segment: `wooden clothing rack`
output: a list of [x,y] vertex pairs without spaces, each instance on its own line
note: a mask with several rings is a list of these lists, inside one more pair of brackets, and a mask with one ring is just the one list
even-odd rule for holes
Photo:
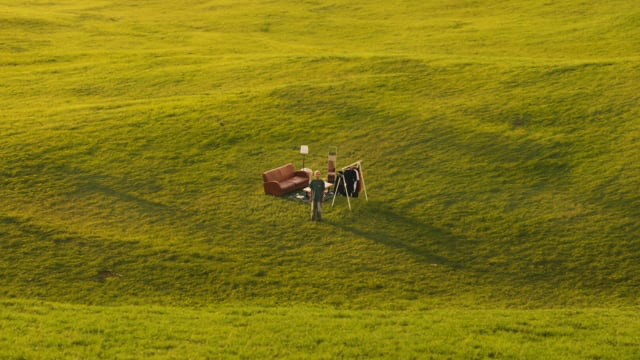
[[[366,200],[368,202],[368,196],[366,191],[366,187],[364,179],[364,173],[362,165],[361,160],[359,160],[351,164],[342,168],[342,173],[346,170],[355,169],[360,169],[360,176],[362,181],[362,185]],[[337,195],[337,191],[341,183],[345,181],[344,178],[344,174],[338,176],[338,178],[334,192],[335,194],[332,203],[332,208],[336,200]],[[348,190],[346,187],[345,183],[345,191],[350,211],[351,209],[350,198]]]

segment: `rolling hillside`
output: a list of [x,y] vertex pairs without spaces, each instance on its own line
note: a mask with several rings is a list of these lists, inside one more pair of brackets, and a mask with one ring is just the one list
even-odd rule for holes
[[[0,1],[0,298],[104,306],[290,306],[388,310],[510,308],[616,308],[639,305],[640,283],[640,8],[635,1],[584,2],[508,1],[297,1],[68,1]],[[350,212],[343,197],[332,207],[325,205],[325,223],[309,223],[307,205],[263,194],[261,172],[290,162],[301,168],[300,144],[310,145],[306,166],[325,171],[328,146],[338,146],[338,167],[362,158],[370,201],[356,199]]]

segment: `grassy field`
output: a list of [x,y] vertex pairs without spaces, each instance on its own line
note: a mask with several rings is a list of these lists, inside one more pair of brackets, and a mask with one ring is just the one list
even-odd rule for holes
[[[23,323],[44,321],[44,333],[66,334],[55,322],[77,307],[87,323],[117,312],[119,320],[151,305],[169,307],[154,315],[153,322],[191,328],[172,313],[200,316],[193,308],[208,307],[202,318],[215,318],[219,312],[265,309],[270,325],[289,332],[287,323],[276,320],[280,311],[296,320],[308,316],[318,325],[324,315],[346,310],[365,323],[390,310],[397,321],[409,321],[406,342],[449,311],[460,311],[441,325],[452,335],[497,342],[503,333],[475,334],[466,325],[473,321],[486,330],[498,325],[490,315],[539,319],[533,329],[558,326],[570,311],[580,311],[580,321],[591,324],[611,315],[605,326],[587,331],[576,358],[606,355],[605,333],[626,324],[639,303],[640,279],[640,8],[634,0],[600,2],[490,1],[229,1],[4,1],[0,0],[0,295],[5,344],[20,335],[29,345],[2,355],[31,357],[37,328]],[[356,199],[350,212],[343,197],[326,207],[324,224],[309,223],[306,205],[263,194],[260,173],[289,162],[301,167],[300,144],[310,145],[306,166],[325,171],[328,146],[339,146],[338,167],[362,158],[370,200]],[[514,347],[505,352],[494,342],[490,351],[531,358],[542,348],[564,357],[563,339],[551,338],[525,349]],[[247,339],[224,355],[296,356],[300,353],[276,353]],[[101,347],[85,337],[77,347],[54,341],[55,357]],[[449,347],[441,356],[490,357],[484,348],[474,350],[472,341],[464,348]],[[124,339],[106,357],[154,348]],[[354,353],[330,353],[334,356],[369,356],[363,339],[351,343]],[[26,318],[12,311],[45,308],[43,316]],[[145,324],[136,319],[114,324],[114,331]],[[392,337],[380,342],[380,356],[391,355]],[[341,340],[331,338],[333,322],[324,327],[327,345]],[[636,328],[627,327],[618,340],[639,343],[629,337]],[[424,308],[445,309],[425,316],[410,313]],[[193,356],[205,356],[206,346],[199,344]],[[205,330],[226,332],[212,323]],[[308,349],[318,355],[329,348]],[[623,347],[619,357],[632,357]]]
[[132,359],[147,358],[383,358],[437,358],[604,359],[636,358],[640,339],[640,322],[637,309],[619,310],[615,309],[507,310],[436,309],[413,311],[343,310],[316,306],[292,307],[219,306],[212,308],[184,308],[129,306],[108,307],[79,305],[66,305],[27,301],[2,301],[0,309],[0,358],[83,358],[92,357]]

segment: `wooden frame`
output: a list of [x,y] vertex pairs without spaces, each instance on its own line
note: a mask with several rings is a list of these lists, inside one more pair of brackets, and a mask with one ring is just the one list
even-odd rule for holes
[[[366,186],[364,178],[364,173],[362,165],[361,160],[359,160],[351,164],[342,168],[342,172],[348,169],[356,168],[360,170],[360,174],[362,181],[363,190],[365,195],[366,201],[368,201],[368,197],[366,189]],[[332,203],[332,208],[336,200],[337,195],[337,191],[339,187],[341,182],[344,182],[344,175],[339,175],[336,184],[334,192],[335,194]],[[349,207],[351,211],[351,206],[349,193],[350,192],[346,191],[346,195]],[[345,185],[345,191],[346,189],[346,183]]]

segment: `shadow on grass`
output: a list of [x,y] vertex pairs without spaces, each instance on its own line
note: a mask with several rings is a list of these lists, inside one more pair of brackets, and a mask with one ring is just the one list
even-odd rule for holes
[[451,260],[446,254],[452,254],[467,241],[466,240],[448,231],[439,228],[432,225],[404,215],[390,209],[382,204],[370,201],[367,208],[361,209],[362,213],[358,215],[367,222],[376,224],[375,228],[365,229],[357,225],[352,225],[341,220],[330,220],[328,223],[338,228],[353,234],[390,247],[402,250],[427,263],[450,266],[455,269],[461,269],[465,267],[459,262]]
[[82,194],[83,193],[102,193],[107,196],[114,197],[121,201],[135,204],[140,208],[152,212],[176,212],[176,209],[164,204],[157,202],[145,199],[127,192],[115,190],[115,189],[92,179],[77,186],[76,193]]
[[[140,185],[117,179],[111,176],[98,174],[77,168],[65,165],[59,165],[55,170],[56,174],[65,178],[65,183],[74,185],[73,189],[66,194],[71,195],[85,196],[93,194],[102,194],[108,197],[114,198],[122,202],[136,205],[139,209],[150,212],[172,213],[174,216],[177,211],[174,207],[158,202],[147,199],[124,190],[128,188],[135,188],[140,187]],[[143,187],[148,189],[150,184],[143,184]],[[118,184],[119,190],[112,184]]]
[[[77,302],[135,297],[181,296],[186,293],[193,293],[193,283],[203,283],[209,279],[210,259],[172,249],[138,241],[108,238],[95,235],[84,235],[68,231],[64,228],[36,222],[32,219],[0,215],[0,234],[6,234],[7,241],[0,241],[0,253],[5,254],[0,259],[0,276],[9,279],[0,293],[20,297],[29,297]],[[204,296],[209,288],[202,287],[198,296]]]

